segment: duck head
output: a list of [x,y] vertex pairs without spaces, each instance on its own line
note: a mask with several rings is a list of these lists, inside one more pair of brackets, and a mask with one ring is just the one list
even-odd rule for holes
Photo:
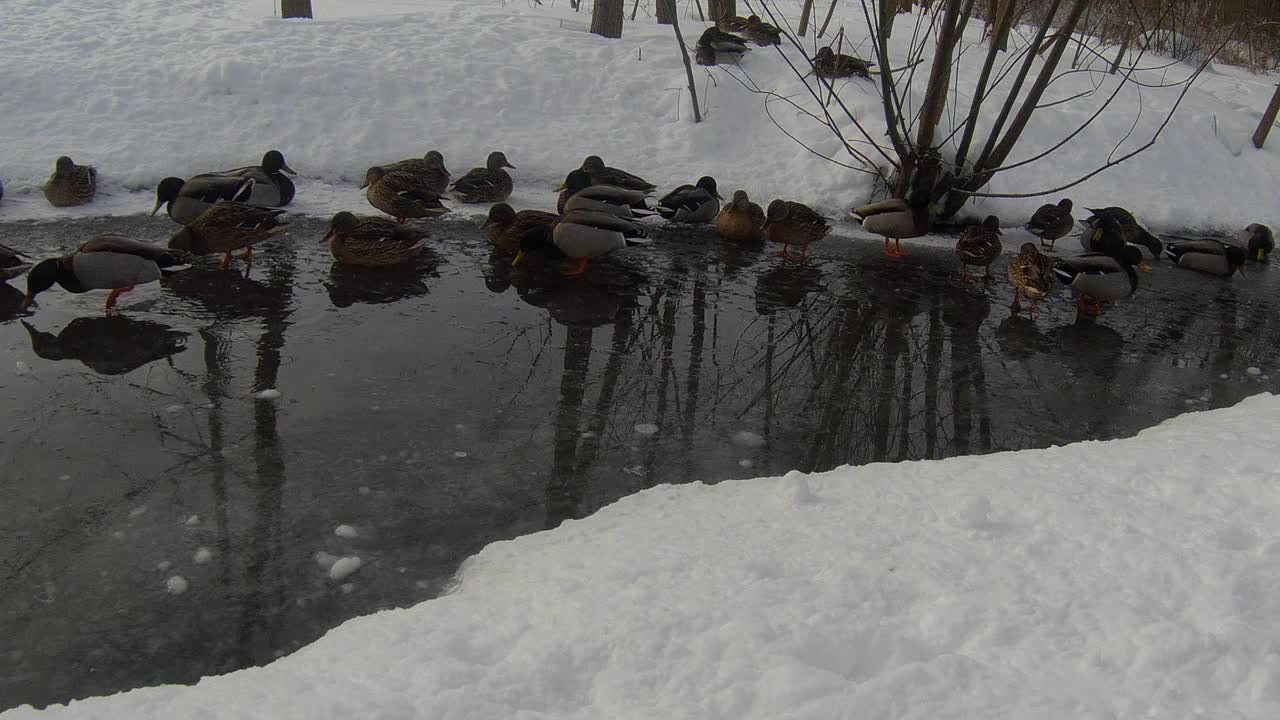
[[387,173],[385,169],[379,166],[369,167],[366,173],[364,181],[360,188],[367,188],[382,179]]
[[766,212],[766,219],[765,226],[766,228],[771,224],[785,221],[790,214],[790,207],[786,201],[781,199],[774,199],[769,205]]
[[492,171],[496,171],[503,168],[518,169],[509,163],[503,152],[496,151],[490,153],[487,159],[486,168]]
[[63,174],[68,173],[75,168],[75,164],[69,156],[59,156],[55,162],[55,174]]
[[1145,273],[1152,272],[1150,267],[1146,265],[1142,254],[1140,250],[1136,245],[1125,243],[1114,257],[1125,266],[1135,268]]
[[1057,203],[1057,207],[1066,213],[1071,213],[1073,210],[1073,201],[1068,198],[1064,198]]
[[295,171],[286,164],[283,154],[280,151],[272,149],[265,153],[262,160],[261,166],[267,173],[272,174],[283,172],[290,175],[296,175]]
[[587,171],[581,170],[574,170],[567,175],[565,181],[556,189],[559,191],[567,191],[571,194],[576,193],[588,187],[592,186],[592,180]]
[[328,241],[337,234],[349,234],[357,228],[360,222],[359,218],[354,214],[348,211],[340,211],[331,218],[326,234],[322,237],[321,242]]
[[713,196],[718,199],[723,200],[722,196],[719,195],[716,182],[711,176],[703,176],[697,181],[696,186],[708,191]]
[[444,163],[443,154],[436,150],[429,150],[424,156],[424,160],[436,167],[447,174],[449,173]]
[[44,260],[36,264],[27,274],[27,290],[20,307],[25,310],[34,304],[36,295],[52,287],[58,280],[63,271],[61,263],[58,258]]
[[528,253],[541,254],[551,257],[562,257],[563,255],[555,245],[547,234],[537,233],[528,235],[521,239],[516,255],[512,262],[513,267],[519,265]]
[[748,209],[751,201],[746,191],[743,190],[739,190],[734,192],[731,203],[731,206],[736,210],[744,210]]
[[1266,225],[1258,223],[1251,223],[1235,237],[1247,246],[1249,257],[1258,262],[1263,262],[1274,249],[1275,245],[1274,232]]
[[1039,250],[1034,243],[1028,242],[1022,244],[1020,251],[1020,255],[1024,257],[1032,257],[1040,254]]
[[154,216],[162,207],[167,206],[171,207],[172,202],[178,199],[181,190],[185,183],[183,179],[175,177],[166,177],[161,181],[157,187],[156,196],[156,203],[149,215]]
[[993,231],[996,235],[1000,235],[1000,223],[998,217],[993,215],[989,215],[984,220],[982,224],[984,228],[989,231]]
[[482,228],[487,228],[491,226],[505,227],[511,224],[516,219],[516,213],[512,207],[506,203],[495,203],[489,210],[485,221],[482,225]]
[[600,156],[591,155],[586,157],[581,165],[580,169],[588,173],[594,173],[602,171],[605,167],[604,162]]

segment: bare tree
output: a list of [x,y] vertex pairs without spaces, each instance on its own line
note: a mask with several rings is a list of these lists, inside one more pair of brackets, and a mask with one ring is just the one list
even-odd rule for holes
[[1275,92],[1263,117],[1259,126],[1253,136],[1253,143],[1255,147],[1261,149],[1264,145],[1271,129],[1280,113],[1280,84],[1278,84]]
[[708,5],[707,10],[711,21],[715,22],[726,16],[737,16],[736,0],[708,0]]
[[608,38],[621,38],[624,12],[624,5],[623,0],[596,0],[592,9],[591,33]]
[[673,24],[676,13],[676,0],[657,0],[655,12],[656,19],[658,24]]

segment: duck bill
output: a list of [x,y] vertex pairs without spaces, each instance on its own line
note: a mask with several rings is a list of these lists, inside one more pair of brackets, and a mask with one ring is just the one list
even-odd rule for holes
[[1152,269],[1144,262],[1142,262],[1137,265],[1137,269],[1145,273],[1151,273]]
[[519,265],[526,253],[522,250],[519,250],[516,255],[512,263],[512,267]]
[[518,169],[517,167],[508,163],[504,163],[502,167],[510,169]]
[[280,167],[282,171],[287,174],[296,176],[297,174],[293,169],[286,164],[284,164]]
[[554,189],[556,192],[560,192],[566,190],[567,188],[567,183],[562,183]]
[[154,217],[162,207],[163,203],[161,200],[157,200],[152,210],[150,211],[149,216]]
[[368,188],[370,184],[368,180],[364,180],[358,187],[358,189],[364,189]]
[[34,296],[26,292],[20,305],[20,310],[25,311],[35,304]]
[[1263,262],[1265,259],[1265,253],[1263,249],[1257,249],[1255,256],[1255,260],[1258,262]]

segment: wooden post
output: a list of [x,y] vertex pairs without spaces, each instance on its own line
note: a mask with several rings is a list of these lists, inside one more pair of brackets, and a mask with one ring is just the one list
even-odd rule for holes
[[798,36],[803,38],[806,34],[812,12],[813,0],[804,0],[801,19],[798,31]]
[[593,8],[590,32],[608,38],[622,38],[623,17],[624,13],[623,0],[596,0]]
[[[695,123],[700,123],[702,119],[699,108],[694,77],[687,49],[680,30],[676,13],[672,11],[671,18],[671,22],[680,50],[682,58],[686,71],[689,91],[691,96],[693,111],[695,119]],[[660,7],[663,0],[659,0]],[[673,7],[675,0],[671,0]]]
[[657,0],[655,15],[658,24],[673,24],[676,13],[676,4],[675,0]]
[[832,0],[826,16],[822,25],[818,32],[817,37],[822,38],[826,31],[832,19],[836,5],[837,0]]
[[736,4],[736,0],[708,0],[708,13],[712,22],[717,22],[722,18],[726,16],[737,16]]
[[1127,52],[1133,36],[1133,27],[1132,23],[1127,23],[1124,37],[1120,48],[1115,59],[1112,64],[1109,73],[1113,75],[1117,73]]
[[1280,84],[1278,84],[1275,92],[1258,128],[1254,134],[1252,140],[1256,148],[1261,149],[1264,145],[1270,131],[1276,121],[1278,115],[1280,115]]
[[283,18],[313,18],[311,0],[281,0],[281,13]]

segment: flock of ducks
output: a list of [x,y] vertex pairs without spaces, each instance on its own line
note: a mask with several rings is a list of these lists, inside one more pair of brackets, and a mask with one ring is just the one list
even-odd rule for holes
[[[435,218],[450,212],[444,200],[491,204],[482,228],[497,249],[510,254],[517,265],[532,255],[546,261],[575,261],[565,274],[583,275],[591,259],[647,240],[647,217],[685,224],[713,224],[720,237],[739,244],[766,240],[783,245],[778,255],[806,260],[809,246],[831,232],[828,218],[802,203],[776,198],[764,210],[739,189],[726,204],[712,176],[678,187],[654,202],[656,185],[589,155],[560,185],[556,211],[516,210],[506,203],[515,185],[507,169],[515,169],[503,152],[490,152],[484,165],[453,179],[440,152],[432,149],[423,156],[368,168],[363,182],[368,203],[388,216],[360,216],[346,210],[333,215],[323,239],[338,264],[380,268],[410,263],[425,249],[426,228],[407,221]],[[97,236],[69,254],[32,264],[19,254],[0,245],[0,280],[28,274],[23,309],[55,284],[72,293],[109,289],[105,310],[111,312],[119,295],[190,262],[194,255],[222,254],[224,269],[238,250],[251,263],[254,247],[285,227],[284,209],[295,196],[294,173],[278,150],[269,150],[258,164],[183,178],[167,177],[159,183],[151,216],[163,211],[180,226],[164,248],[117,235]],[[1015,293],[1014,310],[1027,298],[1031,313],[1057,282],[1073,289],[1080,312],[1098,316],[1104,303],[1132,296],[1138,286],[1137,273],[1164,255],[1177,266],[1225,277],[1243,272],[1247,261],[1264,262],[1276,245],[1271,228],[1255,223],[1228,239],[1166,237],[1165,243],[1145,229],[1130,211],[1116,206],[1091,210],[1080,235],[1083,256],[1051,258],[1056,242],[1076,229],[1071,199],[1040,207],[1025,227],[1041,244],[1025,243],[1010,261],[1007,274]],[[905,197],[856,207],[851,212],[867,231],[883,237],[886,258],[905,257],[900,241],[928,234],[936,208],[928,191],[916,190]],[[963,231],[955,245],[963,281],[969,282],[969,267],[983,267],[989,283],[993,263],[1003,254],[1000,221],[993,215]],[[43,191],[51,204],[62,207],[90,202],[96,191],[96,170],[61,156]]]

